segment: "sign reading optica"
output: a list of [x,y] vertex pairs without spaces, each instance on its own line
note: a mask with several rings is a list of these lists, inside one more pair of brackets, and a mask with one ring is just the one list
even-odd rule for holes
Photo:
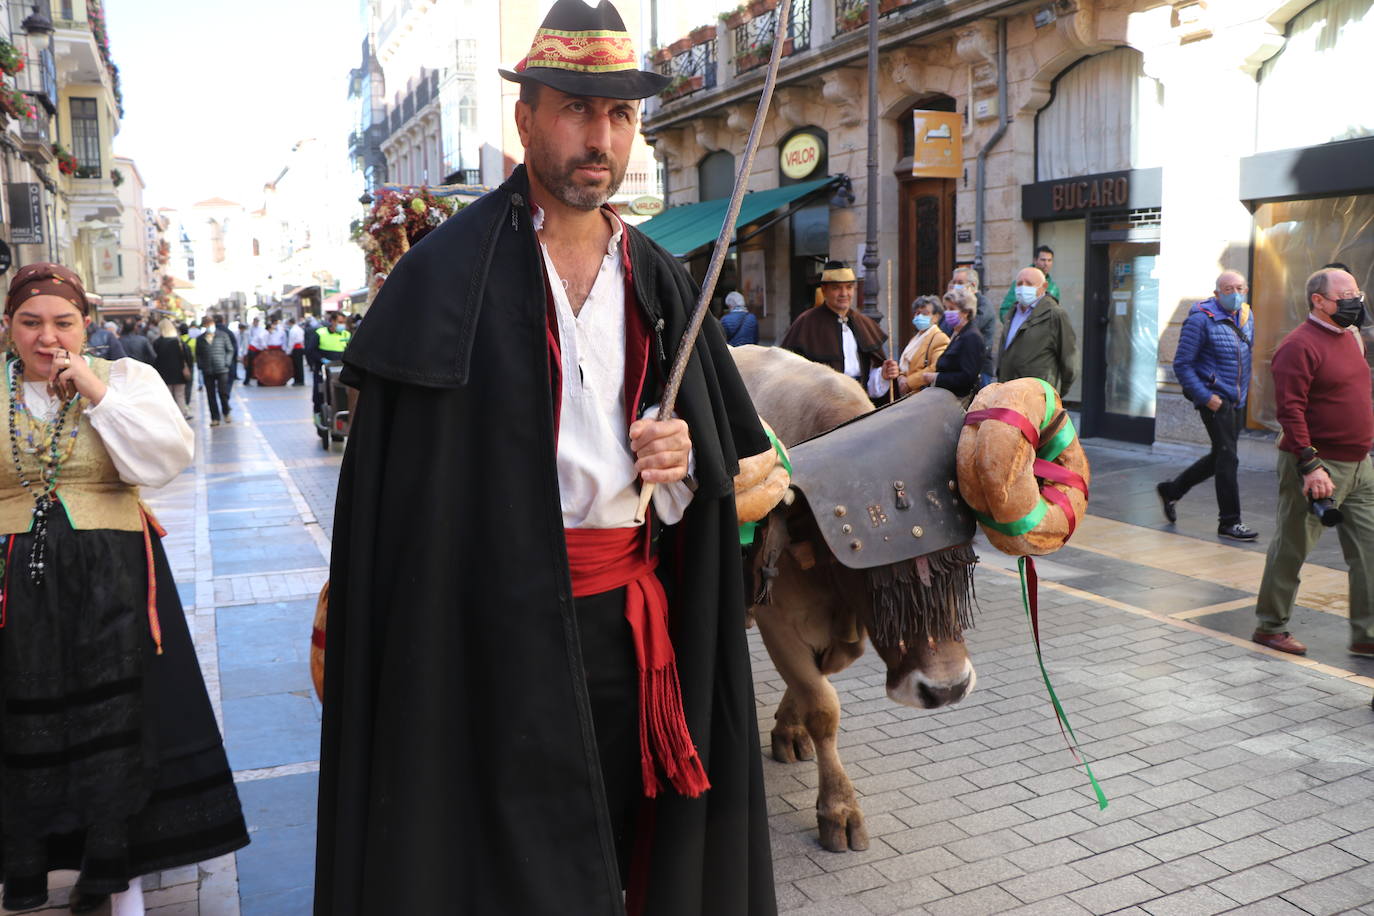
[[637,215],[656,216],[664,211],[664,203],[661,198],[651,195],[644,195],[632,200],[629,205],[631,212]]
[[914,142],[912,173],[914,177],[941,178],[959,178],[963,173],[962,132],[963,118],[959,113],[916,110],[913,114],[914,120]]
[[816,168],[824,153],[824,141],[814,134],[803,132],[794,135],[784,144],[779,153],[779,160],[781,171],[787,178],[795,180],[802,179],[810,175]]

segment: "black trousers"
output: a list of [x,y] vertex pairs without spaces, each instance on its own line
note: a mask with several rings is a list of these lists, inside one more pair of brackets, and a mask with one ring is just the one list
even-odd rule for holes
[[211,372],[204,373],[204,377],[207,399],[212,420],[217,421],[221,419],[221,414],[228,416],[230,409],[230,388],[232,384],[232,369],[217,373]]
[[604,786],[623,888],[627,885],[640,804],[643,797],[638,730],[638,673],[630,626],[625,618],[625,589],[621,589],[576,599],[575,604],[583,659]]
[[1238,473],[1237,441],[1244,418],[1244,409],[1228,402],[1224,402],[1216,412],[1205,407],[1197,408],[1211,442],[1211,451],[1194,463],[1176,478],[1166,484],[1167,495],[1174,499],[1181,499],[1191,488],[1214,476],[1220,526],[1241,522],[1241,511],[1237,477]]
[[292,374],[293,384],[298,386],[303,385],[304,375],[304,351],[301,349],[291,350],[290,355],[292,362]]
[[244,381],[245,385],[251,384],[254,379],[253,372],[253,368],[256,356],[258,351],[249,349],[245,354],[243,363],[244,367]]

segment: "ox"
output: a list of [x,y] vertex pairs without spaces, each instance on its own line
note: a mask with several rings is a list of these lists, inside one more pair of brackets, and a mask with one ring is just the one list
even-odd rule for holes
[[[770,657],[787,686],[771,734],[772,753],[776,760],[789,763],[816,757],[819,774],[817,809],[820,844],[830,851],[864,850],[869,843],[859,803],[839,756],[836,742],[840,711],[837,693],[827,678],[847,667],[862,654],[866,634],[887,666],[887,695],[897,703],[920,708],[934,708],[957,702],[972,690],[977,679],[961,636],[964,619],[953,600],[935,610],[944,619],[922,626],[919,638],[902,637],[881,617],[890,604],[876,596],[872,577],[839,563],[816,535],[816,522],[804,500],[798,498],[792,505],[776,507],[767,522],[773,532],[784,531],[787,547],[774,553],[771,567],[757,544],[745,572],[767,580],[768,600],[750,608]],[[782,349],[744,345],[731,351],[759,413],[788,448],[874,410],[861,386],[842,374]],[[862,475],[863,459],[858,455],[852,466],[856,476]],[[892,445],[874,440],[869,446],[876,451]],[[908,476],[920,479],[922,468],[911,467]],[[945,392],[932,392],[930,397],[947,397]],[[951,457],[956,442],[948,442]]]

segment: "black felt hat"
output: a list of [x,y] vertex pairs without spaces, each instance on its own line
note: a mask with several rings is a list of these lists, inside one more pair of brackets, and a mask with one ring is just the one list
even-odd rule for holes
[[541,25],[526,57],[509,70],[498,70],[505,79],[523,84],[532,82],[550,86],[571,95],[623,99],[642,99],[661,91],[671,82],[668,76],[639,69],[631,39],[619,14],[608,0],[602,0],[595,8],[580,0],[557,0]]

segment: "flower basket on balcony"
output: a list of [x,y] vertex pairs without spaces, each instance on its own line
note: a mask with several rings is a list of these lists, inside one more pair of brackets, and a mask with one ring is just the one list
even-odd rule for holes
[[73,175],[77,170],[78,166],[78,162],[75,156],[67,150],[61,144],[53,143],[52,149],[59,172],[65,175]]
[[717,27],[714,25],[704,25],[696,28],[691,31],[690,36],[692,44],[702,44],[714,40],[717,36]]
[[0,87],[0,112],[9,117],[33,119],[35,115],[31,100],[20,90],[7,87]]
[[728,28],[734,29],[739,27],[750,20],[751,16],[748,10],[748,5],[743,3],[733,10],[725,14],[723,18]]
[[[767,64],[771,56],[772,50],[772,42],[767,42],[758,45],[736,56],[736,64],[737,72],[742,72]],[[793,39],[789,38],[784,41],[781,56],[785,58],[793,53]]]
[[675,56],[684,53],[690,49],[693,43],[691,37],[683,37],[673,42],[668,46],[671,53]]
[[661,64],[667,62],[674,55],[670,48],[654,48],[651,54],[651,60],[656,64]]
[[693,75],[689,76],[677,76],[660,94],[660,98],[663,102],[667,102],[701,89],[704,84],[704,77],[700,75]]
[[837,34],[843,34],[860,28],[868,23],[868,4],[862,6],[852,7],[841,16],[837,23]]
[[6,40],[0,39],[0,73],[12,76],[22,72],[25,66],[25,59],[16,47]]
[[748,7],[751,17],[757,18],[776,8],[777,0],[750,0]]

